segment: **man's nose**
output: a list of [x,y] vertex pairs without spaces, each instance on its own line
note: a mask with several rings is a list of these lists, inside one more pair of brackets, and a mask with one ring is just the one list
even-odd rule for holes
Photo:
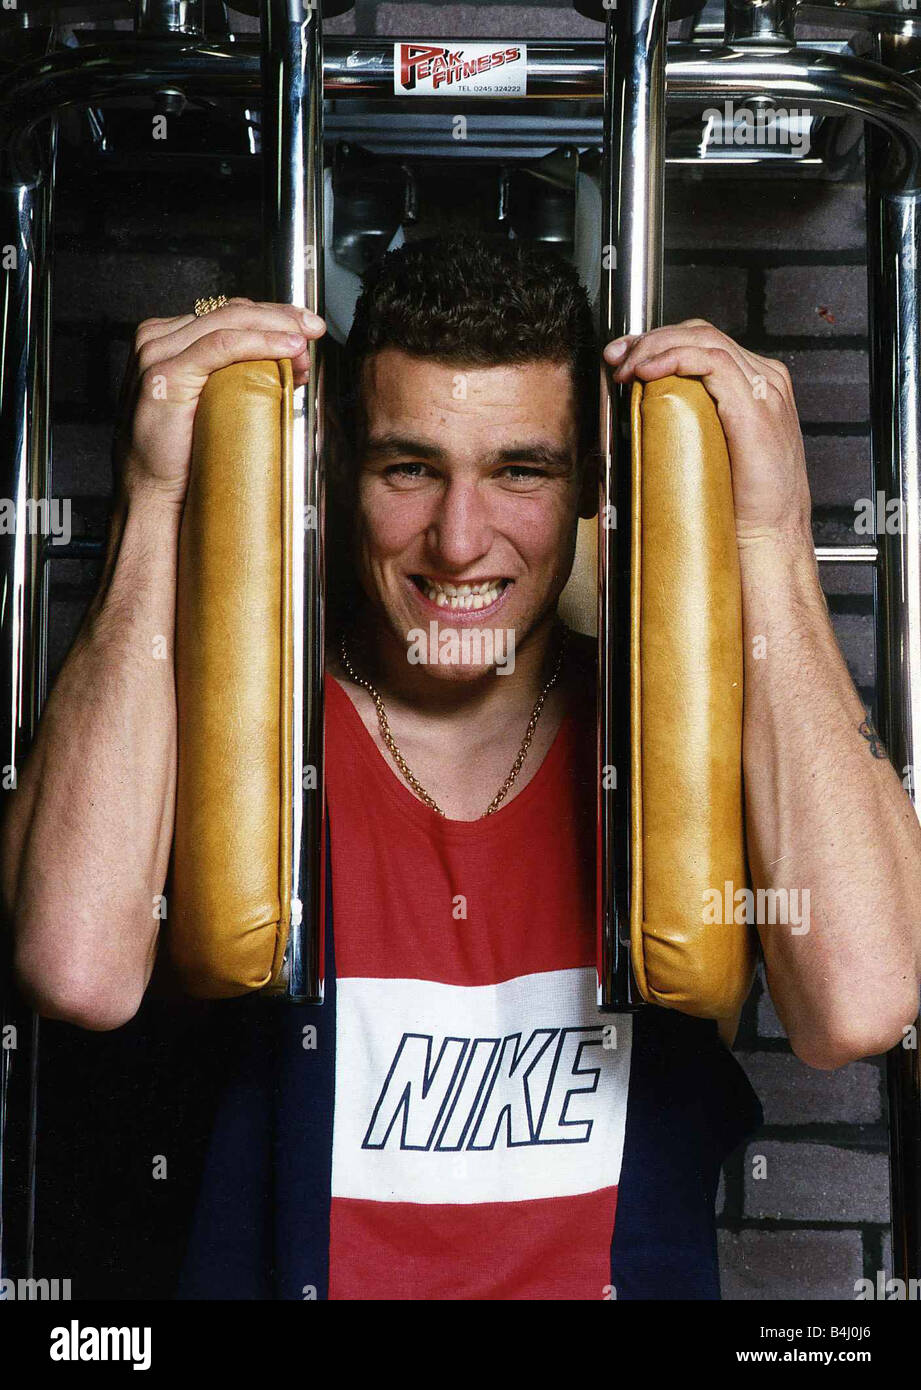
[[492,543],[493,533],[488,512],[488,505],[475,481],[451,481],[442,494],[429,528],[428,541],[433,553],[446,568],[460,570],[488,552]]

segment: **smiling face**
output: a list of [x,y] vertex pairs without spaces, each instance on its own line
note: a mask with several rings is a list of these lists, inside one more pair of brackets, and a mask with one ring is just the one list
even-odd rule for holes
[[463,367],[414,356],[388,346],[365,361],[362,382],[364,421],[357,479],[357,564],[362,587],[390,636],[406,649],[412,631],[439,632],[439,647],[425,662],[428,672],[446,679],[476,679],[492,663],[469,661],[469,653],[495,651],[495,643],[469,641],[465,661],[447,659],[442,631],[513,633],[516,648],[552,616],[572,565],[580,497],[577,419],[569,366],[540,360],[513,366]]

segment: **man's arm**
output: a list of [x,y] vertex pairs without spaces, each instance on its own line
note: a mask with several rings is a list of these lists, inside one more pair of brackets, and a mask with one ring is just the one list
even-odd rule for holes
[[139,327],[125,383],[125,414],[116,437],[119,481],[103,580],[50,694],[16,789],[8,794],[0,836],[0,893],[13,936],[16,978],[40,1013],[93,1029],[114,1028],[130,1019],[138,1008],[153,968],[159,919],[154,902],[164,887],[172,838],[175,803],[176,721],[173,645],[179,527],[188,478],[194,417],[201,392],[211,372],[238,361],[291,358],[296,387],[304,383],[308,366],[307,341],[325,332],[323,321],[295,307],[232,300],[212,315],[147,320]]
[[921,826],[900,781],[873,734],[834,637],[811,548],[811,507],[803,448],[789,375],[783,364],[749,353],[703,320],[692,320],[608,345],[604,352],[617,380],[654,380],[670,374],[699,377],[715,401],[729,447],[742,582],[746,679],[743,734],[747,842],[755,888],[775,890],[800,913],[808,890],[808,921],[759,922],[769,989],[796,1054],[815,1067],[832,1068],[894,1046],[917,1014],[921,976]]
[[769,988],[795,1052],[810,1065],[829,1068],[884,1051],[899,1042],[918,1012],[918,982],[921,971],[921,826],[901,782],[874,733],[835,640],[818,577],[810,535],[786,543],[751,540],[740,545],[745,641],[745,694],[743,739],[747,842],[753,881],[759,887],[785,890],[784,897],[797,903],[801,924],[758,922]]
[[40,1013],[99,1030],[118,1026],[135,1014],[153,967],[157,936],[154,899],[163,889],[171,845],[175,791],[176,720],[173,660],[176,567],[181,502],[150,489],[121,494],[112,518],[104,578],[48,698],[30,755],[8,800],[0,851],[0,880],[5,908],[15,927],[14,965],[21,985]]

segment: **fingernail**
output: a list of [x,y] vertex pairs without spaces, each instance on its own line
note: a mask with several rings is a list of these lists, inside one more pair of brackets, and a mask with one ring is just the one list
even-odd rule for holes
[[311,311],[304,309],[301,314],[302,320],[308,329],[314,329],[322,324],[322,319]]
[[607,347],[607,354],[609,358],[621,358],[625,353],[628,346],[628,340],[624,338],[610,342]]
[[290,334],[292,335],[287,335],[286,340],[289,346],[295,349],[302,349],[305,345],[305,339],[304,335],[298,334]]

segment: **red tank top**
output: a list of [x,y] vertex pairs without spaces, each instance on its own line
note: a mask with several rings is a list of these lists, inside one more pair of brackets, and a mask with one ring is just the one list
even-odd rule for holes
[[538,771],[520,793],[486,820],[448,821],[421,803],[402,783],[377,747],[341,685],[327,679],[326,750],[337,985],[336,1056],[329,1255],[330,1299],[603,1299],[608,1286],[630,1074],[632,1019],[601,1014],[596,1005],[594,896],[595,758],[591,676],[587,671],[585,719],[565,718]]

